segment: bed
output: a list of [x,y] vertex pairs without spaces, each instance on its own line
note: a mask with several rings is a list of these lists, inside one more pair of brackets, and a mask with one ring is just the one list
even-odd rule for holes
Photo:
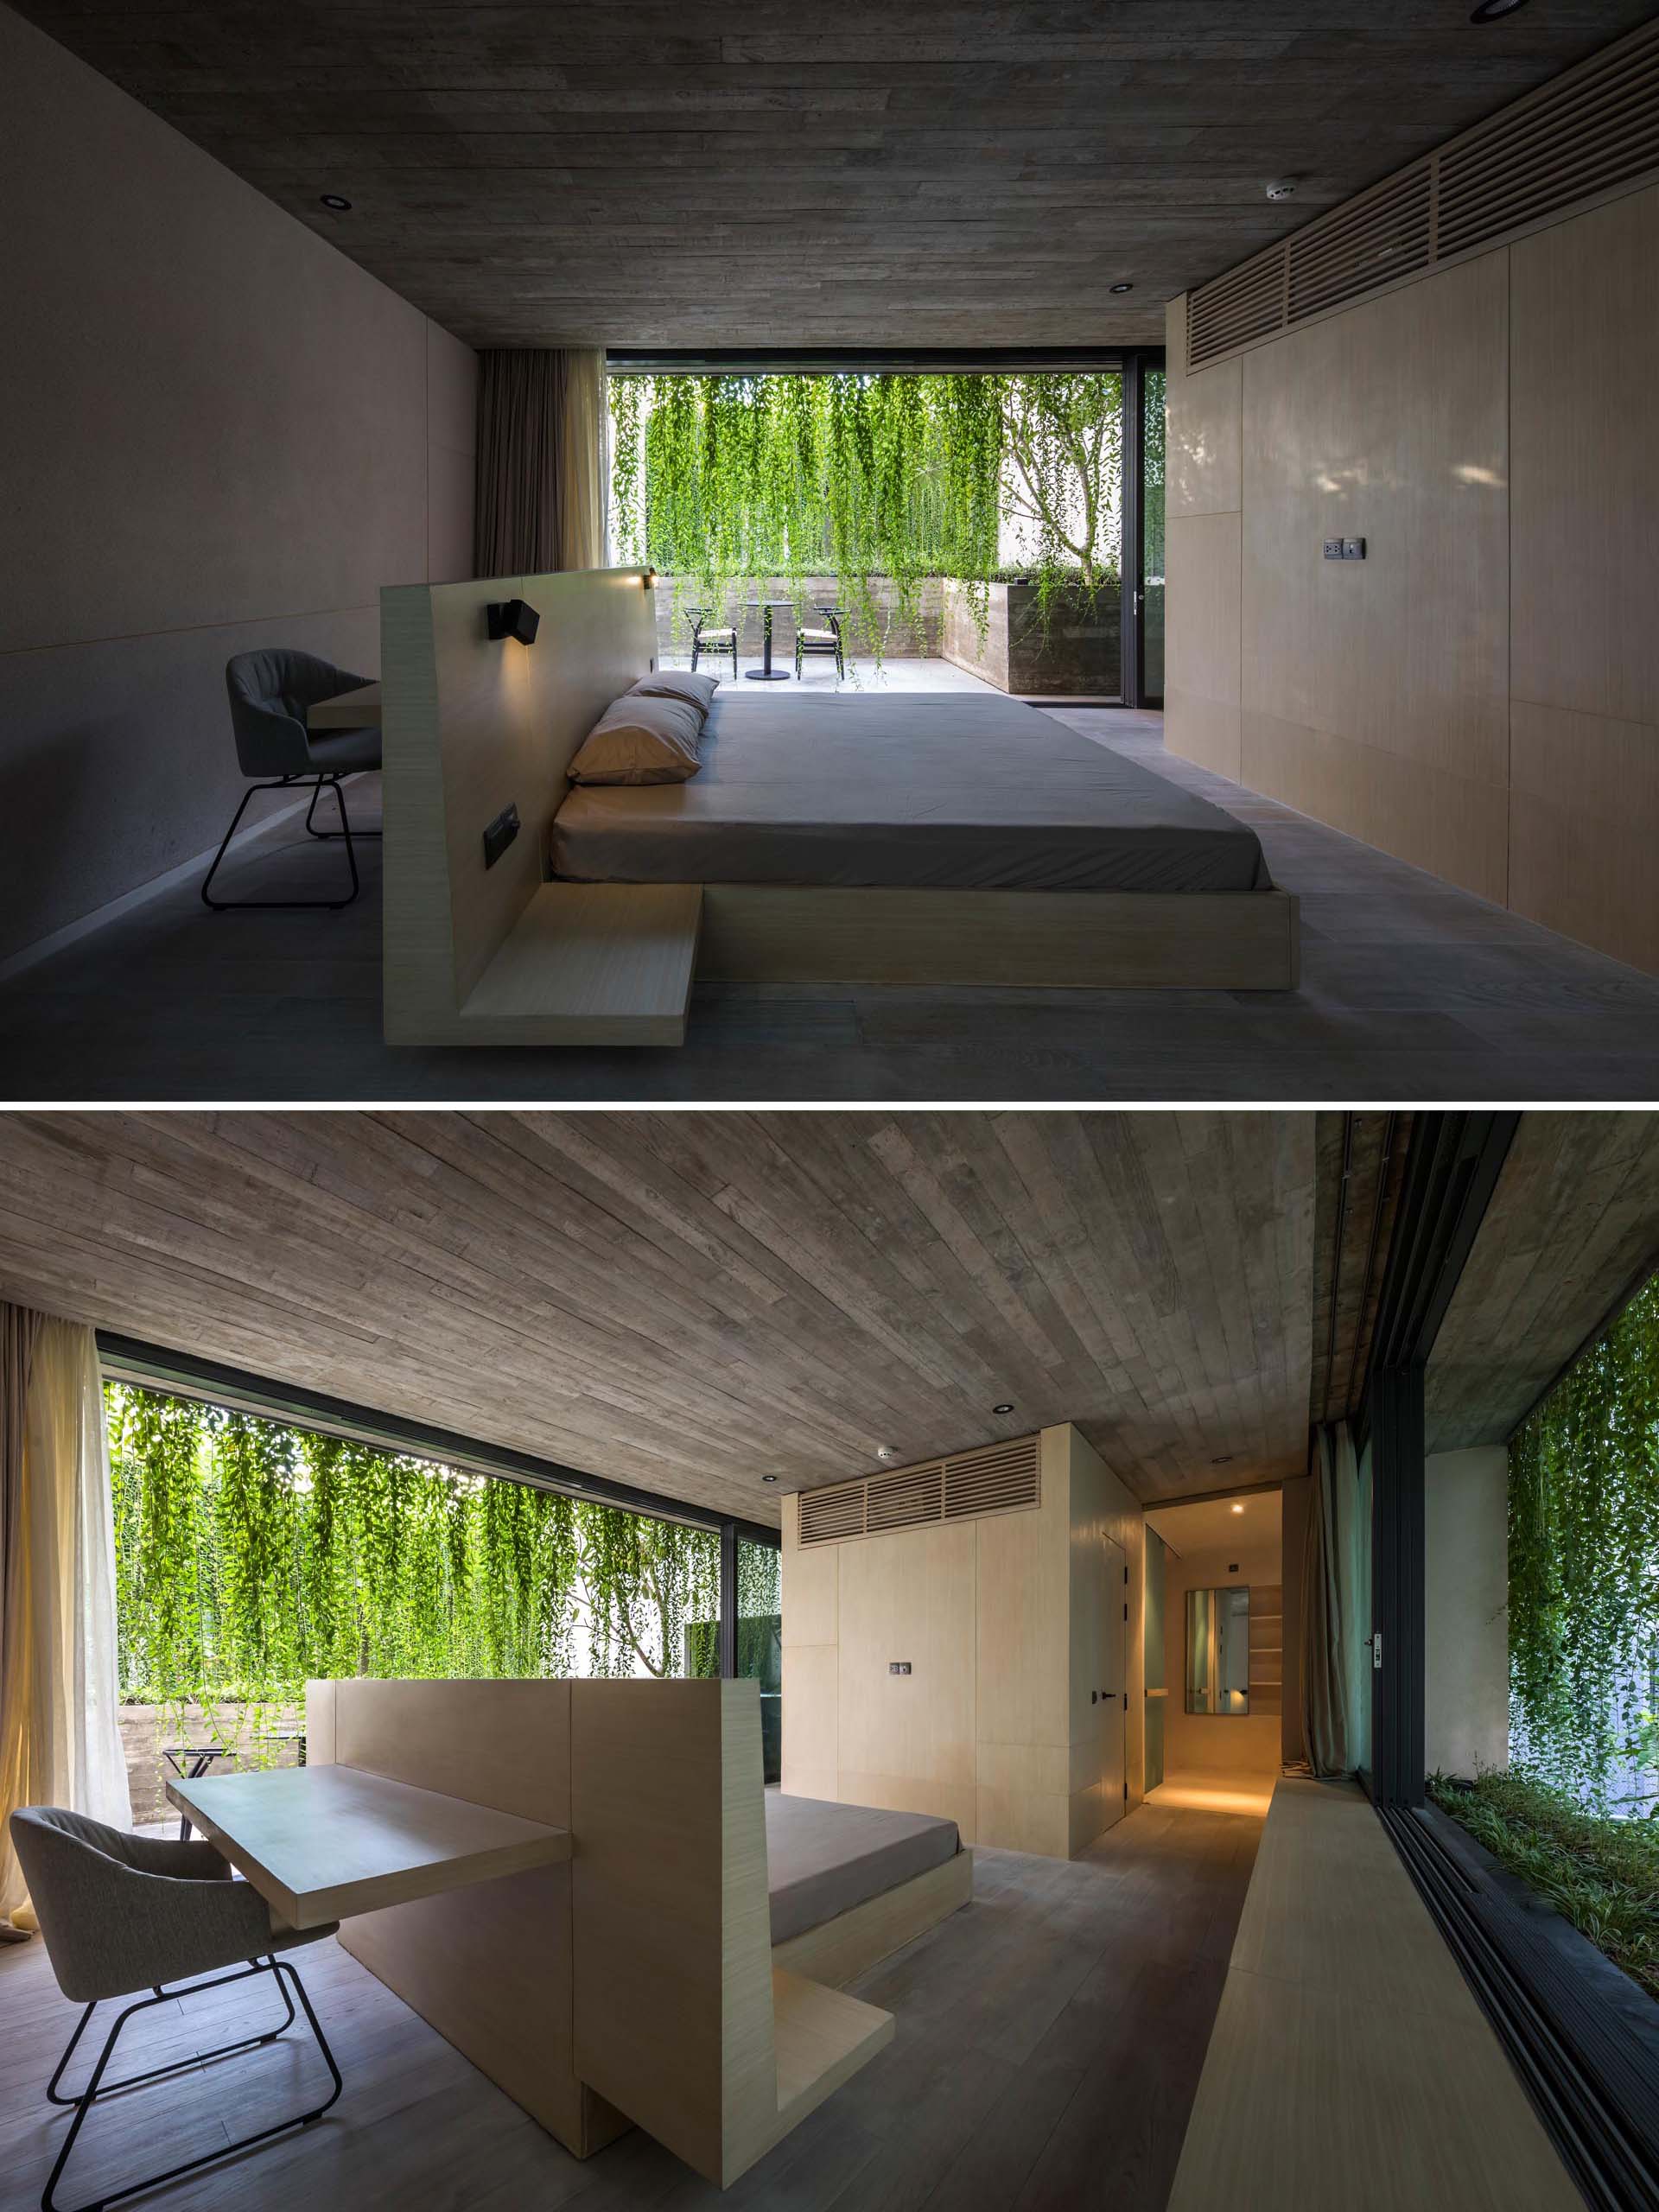
[[765,1794],[769,1902],[773,1964],[840,1986],[966,1903],[971,1895],[972,1853],[962,1847],[956,1823],[936,1816],[807,1798],[768,1788]]
[[550,857],[554,875],[571,880],[1079,892],[1244,893],[1273,888],[1256,833],[1223,810],[1088,738],[1053,715],[1007,698],[932,695],[796,696],[784,702],[721,690],[703,728],[701,771],[684,784],[575,787],[553,818]]
[[[1298,903],[1272,883],[1249,825],[1044,713],[997,695],[772,695],[738,684],[715,695],[700,773],[683,786],[571,788],[566,772],[597,720],[655,660],[650,581],[639,570],[594,570],[386,589],[382,603],[385,851],[385,1035],[392,1045],[673,1046],[684,1041],[694,982],[1287,991],[1298,983]],[[487,607],[516,596],[537,607],[542,622],[534,649],[489,639]],[[525,833],[504,845],[481,833],[515,812]]]

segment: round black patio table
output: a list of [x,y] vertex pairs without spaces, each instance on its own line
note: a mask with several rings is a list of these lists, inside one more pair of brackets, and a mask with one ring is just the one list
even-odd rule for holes
[[789,681],[789,671],[775,670],[772,665],[772,613],[774,607],[792,607],[793,601],[786,600],[750,600],[744,602],[747,607],[759,607],[763,613],[763,654],[761,668],[744,671],[747,680],[766,681]]

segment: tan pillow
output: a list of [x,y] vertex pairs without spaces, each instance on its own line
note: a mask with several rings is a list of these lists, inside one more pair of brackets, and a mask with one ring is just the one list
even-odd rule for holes
[[571,781],[580,785],[650,785],[686,780],[699,771],[698,742],[702,721],[699,709],[689,701],[666,697],[639,697],[629,695],[612,703],[590,732],[568,770]]
[[716,677],[683,670],[665,670],[653,672],[633,684],[628,696],[672,697],[686,700],[698,706],[702,714],[707,714],[720,679]]

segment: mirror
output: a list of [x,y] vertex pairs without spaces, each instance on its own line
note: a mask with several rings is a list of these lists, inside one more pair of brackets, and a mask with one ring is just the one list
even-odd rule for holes
[[1245,1585],[1210,1589],[1192,1589],[1186,1594],[1185,1637],[1185,1710],[1190,1713],[1226,1716],[1249,1713],[1249,1588]]

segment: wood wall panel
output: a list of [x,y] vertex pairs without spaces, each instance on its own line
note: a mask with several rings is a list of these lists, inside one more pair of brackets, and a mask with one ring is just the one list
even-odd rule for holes
[[[1040,1507],[799,1551],[798,1501],[785,1502],[782,1786],[791,1793],[933,1814],[957,1821],[963,1841],[1068,1857],[1118,1817],[1143,1794],[1142,1512],[1131,1493],[1076,1428],[1065,1423],[1042,1431]],[[1109,1681],[1129,1696],[1122,1720],[1122,1765],[1111,1745],[1109,1788],[1103,1782],[1103,1709],[1089,1697]],[[832,1612],[823,1596],[830,1559],[840,1595]],[[834,1620],[836,1643],[803,1643],[801,1630],[821,1634]],[[888,1675],[893,1660],[911,1662],[911,1676]]]
[[1659,722],[1633,723],[1517,699],[1512,703],[1512,786],[1510,806],[1510,904],[1516,912],[1654,973],[1659,973],[1659,893],[1656,891],[1655,850],[1659,834]]
[[1242,588],[1242,517],[1234,512],[1173,517],[1166,527],[1166,671],[1165,697],[1165,739],[1169,748],[1235,781],[1241,774],[1240,710]]
[[1186,371],[1186,299],[1185,294],[1168,304],[1166,326],[1166,500],[1167,518],[1239,510],[1242,505],[1242,360],[1238,356],[1191,375]]
[[[1170,748],[1614,957],[1659,973],[1659,914],[1649,861],[1659,823],[1659,414],[1651,399],[1651,364],[1659,352],[1659,186],[1649,186],[1257,346],[1192,378],[1179,374],[1186,302],[1171,303],[1169,587],[1166,735]],[[1227,476],[1223,452],[1207,475],[1192,457],[1225,408],[1200,408],[1204,387],[1230,365],[1242,376],[1241,557],[1239,587],[1180,506],[1214,499]],[[1237,691],[1217,690],[1217,645],[1237,614],[1242,641]],[[1324,563],[1324,537],[1365,537],[1363,563]]]
[[1392,853],[1499,904],[1504,903],[1507,878],[1507,796],[1501,785],[1479,783],[1349,737],[1291,723],[1249,709],[1242,715],[1242,782],[1249,788],[1281,800],[1366,842]]
[[[965,1524],[906,1531],[841,1546],[839,1757],[846,1798],[848,1774],[966,1788],[974,1784],[975,1635],[977,1527]],[[890,1662],[910,1662],[912,1675],[891,1675]],[[1036,1517],[1011,1515],[1010,1523]]]
[[[1507,260],[1500,251],[1300,330],[1243,357],[1243,563],[1241,696],[1244,709],[1387,751],[1478,784],[1503,785],[1508,741]],[[1368,547],[1363,561],[1326,562],[1321,553],[1326,537],[1363,535]]]

